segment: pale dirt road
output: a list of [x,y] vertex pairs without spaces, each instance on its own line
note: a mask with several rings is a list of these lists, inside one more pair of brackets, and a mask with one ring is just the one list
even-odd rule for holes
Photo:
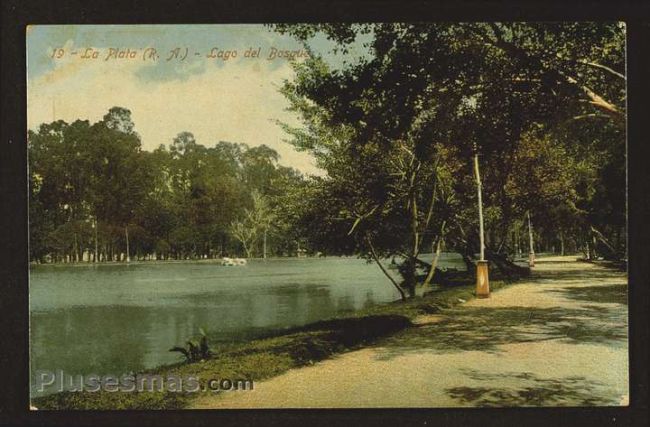
[[349,352],[311,366],[294,370],[255,385],[252,391],[225,392],[220,395],[203,396],[195,401],[194,408],[278,408],[536,406],[626,405],[628,400],[627,279],[625,274],[589,264],[576,262],[574,257],[540,259],[532,279],[493,293],[490,298],[472,300],[440,315],[419,318],[419,325],[358,351]]

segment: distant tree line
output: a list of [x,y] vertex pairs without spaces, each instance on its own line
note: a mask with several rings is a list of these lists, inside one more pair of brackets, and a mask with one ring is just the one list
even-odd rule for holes
[[128,259],[194,259],[227,256],[262,256],[265,248],[269,255],[295,254],[298,236],[292,233],[285,210],[293,190],[303,184],[304,179],[297,170],[279,165],[277,152],[264,145],[254,147],[221,141],[210,147],[198,143],[191,132],[180,132],[168,147],[161,145],[152,152],[144,151],[128,109],[114,106],[97,124],[84,121],[46,123],[28,134],[30,259],[37,262],[82,262],[124,261]]

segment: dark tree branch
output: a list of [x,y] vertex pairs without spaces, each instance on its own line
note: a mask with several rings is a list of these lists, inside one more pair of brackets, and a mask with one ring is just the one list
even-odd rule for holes
[[366,240],[368,244],[372,257],[381,270],[384,274],[391,282],[400,294],[402,300],[406,300],[406,295],[404,291],[384,267],[381,263],[376,252],[371,240],[367,235]]

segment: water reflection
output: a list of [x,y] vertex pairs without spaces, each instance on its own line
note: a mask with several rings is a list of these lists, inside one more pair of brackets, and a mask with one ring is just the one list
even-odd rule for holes
[[331,317],[337,314],[397,299],[398,295],[377,267],[357,259],[328,258],[324,259],[280,260],[250,263],[247,267],[225,267],[207,263],[110,265],[65,267],[47,266],[31,268],[30,279],[31,343],[30,351],[32,372],[62,370],[70,375],[105,374],[118,375],[180,360],[179,355],[168,351],[171,346],[181,344],[203,327],[207,330],[213,342],[226,342],[247,340],[271,331]]

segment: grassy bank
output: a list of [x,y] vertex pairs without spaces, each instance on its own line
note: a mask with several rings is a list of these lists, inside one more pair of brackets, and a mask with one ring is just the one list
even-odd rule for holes
[[[283,331],[274,336],[220,348],[213,348],[214,356],[205,361],[162,366],[142,373],[160,375],[164,378],[173,375],[183,378],[191,375],[200,378],[202,383],[210,379],[250,380],[257,382],[273,377],[294,368],[309,365],[338,353],[360,348],[376,340],[412,326],[412,321],[419,315],[437,313],[474,297],[474,285],[465,280],[465,284],[442,289],[416,299],[375,306],[334,318]],[[33,404],[40,409],[182,409],[202,393],[164,392],[101,392],[63,392],[33,399]],[[492,291],[503,287],[507,282],[500,280],[491,282]]]

